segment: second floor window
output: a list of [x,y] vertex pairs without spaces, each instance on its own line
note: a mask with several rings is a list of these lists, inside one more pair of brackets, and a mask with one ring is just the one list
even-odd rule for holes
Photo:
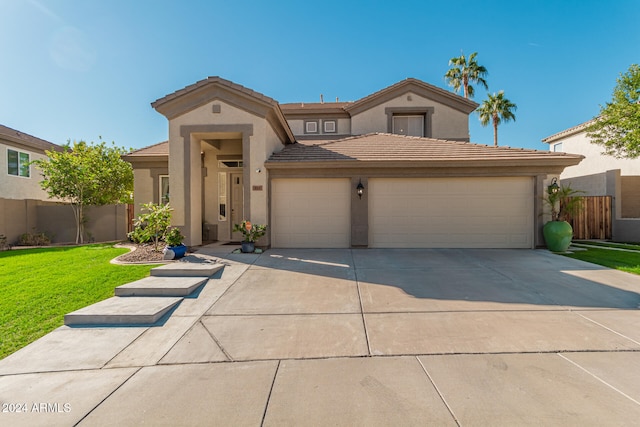
[[395,134],[411,136],[424,137],[424,115],[393,115],[393,133]]
[[30,154],[9,149],[7,150],[8,168],[8,174],[11,175],[23,177],[30,177]]

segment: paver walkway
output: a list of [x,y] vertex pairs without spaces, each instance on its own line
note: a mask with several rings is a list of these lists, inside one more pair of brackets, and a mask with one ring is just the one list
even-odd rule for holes
[[106,328],[60,328],[0,362],[0,400],[8,409],[0,414],[0,425],[250,425],[637,425],[640,415],[640,277],[537,250],[270,250],[260,255],[227,254],[228,246],[201,249],[226,264],[195,296],[187,297],[163,324],[152,327]]

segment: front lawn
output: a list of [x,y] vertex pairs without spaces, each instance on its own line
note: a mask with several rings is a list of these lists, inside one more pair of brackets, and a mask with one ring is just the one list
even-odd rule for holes
[[0,359],[1,359],[50,332],[63,324],[64,315],[76,310],[113,296],[115,287],[146,277],[153,266],[147,265],[113,265],[108,262],[117,256],[127,252],[127,249],[119,249],[107,244],[99,244],[77,247],[58,247],[4,251],[0,253]]
[[631,252],[616,250],[593,248],[588,248],[587,250],[564,254],[562,255],[572,258],[577,259],[612,268],[631,273],[640,275],[640,252]]

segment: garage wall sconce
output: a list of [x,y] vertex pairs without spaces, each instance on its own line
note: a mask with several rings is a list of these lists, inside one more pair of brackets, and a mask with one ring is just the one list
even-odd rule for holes
[[361,199],[365,188],[360,179],[358,184],[356,188],[356,192],[359,198],[360,199]]
[[551,182],[551,183],[548,187],[548,194],[550,195],[558,193],[559,189],[559,185],[557,183],[557,177],[554,177]]

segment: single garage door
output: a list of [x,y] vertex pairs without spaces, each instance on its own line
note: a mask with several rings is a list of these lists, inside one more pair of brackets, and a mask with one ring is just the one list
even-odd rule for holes
[[273,179],[272,184],[272,246],[279,248],[302,248],[306,247],[325,248],[345,248],[350,246],[350,212],[351,204],[350,179]]
[[494,248],[533,248],[533,204],[534,198],[533,179],[529,177],[488,177],[484,178],[429,178],[369,179],[369,246],[373,247]]

